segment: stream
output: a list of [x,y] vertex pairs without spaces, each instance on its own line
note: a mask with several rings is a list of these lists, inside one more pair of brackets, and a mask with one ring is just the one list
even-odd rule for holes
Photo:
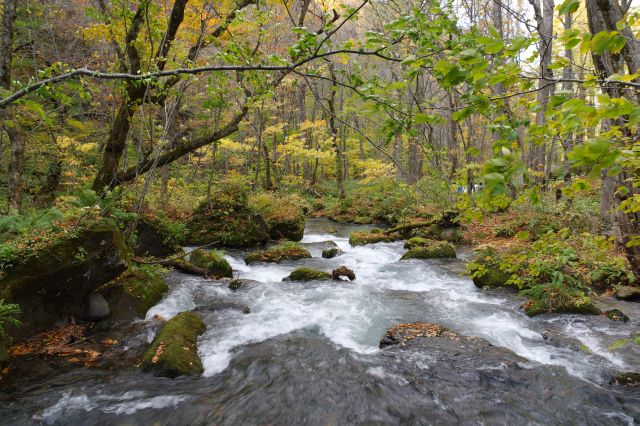
[[[308,221],[303,242],[314,258],[273,264],[244,264],[242,251],[226,252],[236,276],[250,281],[235,292],[222,283],[174,272],[168,275],[170,291],[141,324],[138,337],[150,342],[156,330],[153,315],[168,319],[182,311],[196,310],[208,327],[199,339],[198,350],[205,369],[203,377],[171,379],[155,377],[135,369],[113,370],[77,368],[0,388],[0,424],[132,424],[461,424],[633,424],[640,419],[640,391],[608,385],[613,372],[640,371],[640,350],[631,344],[615,351],[608,348],[616,340],[634,336],[640,324],[640,303],[599,300],[601,308],[620,308],[632,319],[624,324],[601,316],[547,315],[529,318],[518,308],[524,299],[506,290],[478,290],[462,272],[470,254],[461,249],[456,260],[398,260],[404,251],[402,242],[350,247],[348,233],[363,227],[313,219]],[[379,340],[390,326],[419,321],[440,324],[463,335],[482,338],[426,344],[428,339],[416,339],[416,344],[379,349]],[[358,278],[353,282],[282,282],[282,278],[301,265],[329,271],[343,264],[352,269]],[[346,253],[333,259],[320,258],[327,241],[334,241]],[[245,305],[251,308],[251,314],[241,312]]]

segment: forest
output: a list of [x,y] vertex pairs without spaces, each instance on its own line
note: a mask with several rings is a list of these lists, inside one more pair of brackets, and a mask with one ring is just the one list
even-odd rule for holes
[[640,4],[627,0],[0,0],[0,424],[634,424],[640,417]]

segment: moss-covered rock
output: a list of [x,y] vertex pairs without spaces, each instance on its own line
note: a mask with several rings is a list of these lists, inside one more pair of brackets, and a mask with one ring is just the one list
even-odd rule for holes
[[352,246],[356,246],[376,243],[383,242],[392,242],[397,241],[403,239],[400,235],[396,233],[390,234],[386,234],[381,231],[379,232],[374,232],[375,230],[368,232],[357,231],[350,234],[349,242]]
[[627,386],[631,386],[635,387],[640,386],[640,373],[627,372],[625,373],[621,373],[617,374],[611,379],[610,384],[615,385]]
[[118,228],[113,221],[104,219],[97,222],[91,222],[73,230],[68,230],[42,238],[20,242],[15,245],[5,244],[5,253],[11,253],[11,257],[5,256],[0,273],[0,299],[4,298],[6,302],[21,305],[21,314],[18,319],[23,323],[21,327],[9,330],[14,338],[26,337],[49,328],[54,322],[71,317],[82,318],[84,313],[84,304],[89,294],[102,285],[108,283],[127,269],[128,253]]
[[264,218],[271,239],[278,240],[285,239],[293,241],[300,241],[303,237],[305,226],[304,202],[299,196],[271,193],[262,193],[249,197],[249,205]]
[[137,221],[135,231],[135,240],[133,246],[133,253],[137,256],[142,256],[165,257],[182,251],[181,243],[180,239],[167,223],[156,218],[143,217]]
[[627,322],[630,318],[620,310],[618,309],[613,309],[601,313],[611,320],[616,321]]
[[149,371],[158,376],[173,378],[183,375],[201,375],[204,371],[202,363],[197,352],[197,339],[207,328],[198,315],[191,312],[184,312],[177,315],[165,324],[143,356],[141,366],[144,371]]
[[101,292],[107,301],[111,312],[110,319],[114,321],[118,321],[129,320],[137,318],[144,318],[148,310],[159,302],[168,290],[168,286],[164,280],[165,270],[154,265],[143,265],[129,268],[126,272],[107,285]]
[[432,240],[426,238],[420,237],[413,237],[406,241],[404,245],[405,250],[406,249],[410,249],[416,247],[425,246],[429,244]]
[[233,274],[231,266],[225,258],[223,253],[218,251],[206,251],[202,249],[196,249],[189,254],[189,259],[192,264],[205,270],[206,270],[208,275],[218,278],[225,277],[233,278]]
[[457,243],[461,241],[463,237],[462,231],[457,227],[444,227],[436,222],[428,226],[413,229],[408,235],[412,238],[416,237],[437,240],[449,241],[453,243]]
[[528,316],[534,316],[546,313],[563,313],[586,314],[592,314],[597,315],[601,313],[599,309],[594,304],[590,297],[580,290],[556,285],[545,285],[538,288],[532,289],[523,293],[533,297],[523,305],[523,309]]
[[451,243],[444,241],[436,241],[432,240],[426,244],[412,247],[401,257],[401,260],[408,259],[423,259],[446,258],[456,258],[456,253],[455,248]]
[[247,193],[247,189],[239,185],[222,185],[212,196],[210,202],[205,202],[196,208],[186,225],[186,241],[190,244],[198,245],[214,243],[218,246],[244,248],[266,243],[269,239],[269,229],[263,217],[249,206]]
[[322,255],[321,253],[322,258],[329,259],[342,255],[344,253],[343,250],[338,247],[332,247],[322,251]]
[[271,247],[265,250],[255,252],[250,254],[245,257],[245,262],[248,264],[255,262],[261,262],[278,263],[285,260],[296,260],[306,258],[311,258],[311,254],[297,243],[290,242]]
[[326,280],[332,280],[332,274],[327,272],[316,270],[309,268],[302,267],[295,270],[287,277],[283,280],[298,281]]
[[633,301],[640,300],[640,287],[625,286],[621,286],[616,290],[615,297],[620,300]]
[[486,247],[475,252],[473,261],[468,264],[467,269],[474,283],[478,288],[489,287],[504,287],[509,279],[511,275],[501,269],[501,265],[502,259],[495,249],[491,247]]

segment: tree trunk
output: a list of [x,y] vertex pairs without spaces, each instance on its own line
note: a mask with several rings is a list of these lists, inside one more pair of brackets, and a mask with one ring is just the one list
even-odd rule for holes
[[11,85],[11,68],[13,48],[14,27],[17,16],[17,4],[18,0],[4,0],[2,27],[0,35],[0,87],[8,89]]
[[344,163],[342,150],[338,138],[338,130],[336,124],[336,110],[335,106],[337,86],[337,79],[335,65],[331,62],[329,62],[329,70],[332,82],[330,90],[330,96],[328,101],[329,115],[328,119],[332,142],[332,146],[335,152],[335,165],[336,181],[339,198],[341,199],[345,198],[344,181]]
[[21,175],[24,161],[24,142],[23,133],[18,123],[15,120],[5,123],[3,127],[8,136],[11,143],[11,159],[9,167],[8,180],[8,205],[10,213],[21,213],[22,183]]

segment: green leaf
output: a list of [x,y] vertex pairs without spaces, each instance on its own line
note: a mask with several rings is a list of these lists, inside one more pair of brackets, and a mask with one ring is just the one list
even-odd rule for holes
[[562,15],[576,12],[580,5],[580,0],[566,0],[559,6],[558,7],[558,12]]

